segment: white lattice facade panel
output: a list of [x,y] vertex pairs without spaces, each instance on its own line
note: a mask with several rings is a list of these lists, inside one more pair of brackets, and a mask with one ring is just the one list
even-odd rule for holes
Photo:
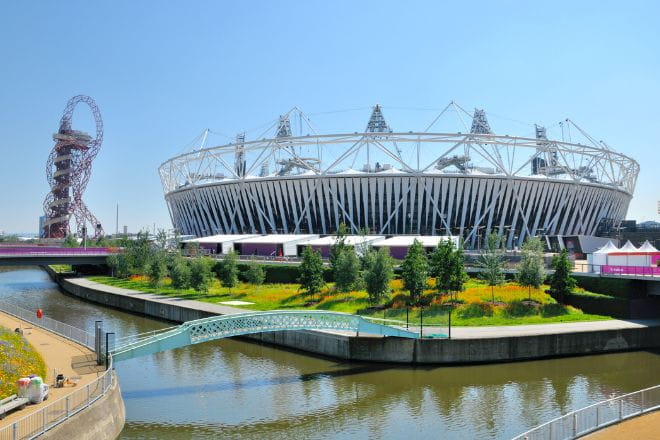
[[258,178],[188,187],[168,193],[166,197],[174,225],[181,233],[202,236],[215,234],[294,233],[333,234],[343,221],[354,233],[365,227],[375,234],[461,235],[470,247],[474,247],[478,238],[494,232],[505,238],[508,247],[521,244],[529,234],[568,235],[593,235],[600,221],[604,219],[624,219],[631,196],[626,192],[601,185],[542,179],[407,174],[382,176],[368,175],[282,177],[276,178]]

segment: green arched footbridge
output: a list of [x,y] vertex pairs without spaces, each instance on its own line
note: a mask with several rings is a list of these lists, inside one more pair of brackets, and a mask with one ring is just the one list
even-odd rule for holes
[[213,340],[230,337],[267,332],[295,330],[334,330],[409,338],[416,338],[418,334],[399,328],[375,323],[357,315],[326,311],[268,311],[216,316],[187,322],[161,331],[117,340],[116,346],[111,352],[115,362]]

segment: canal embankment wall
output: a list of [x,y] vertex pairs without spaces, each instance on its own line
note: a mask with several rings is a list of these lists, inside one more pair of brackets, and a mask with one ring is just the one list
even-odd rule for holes
[[104,395],[89,407],[41,435],[39,439],[50,439],[54,440],[61,439],[94,440],[113,440],[118,438],[125,424],[125,408],[116,374],[114,373],[113,384]]
[[[418,339],[388,338],[350,335],[321,331],[299,331],[271,332],[247,336],[247,339],[344,360],[395,363],[422,364],[446,364],[491,363],[636,350],[660,348],[660,325],[623,324],[620,328],[541,334],[532,333],[513,336],[498,336],[452,339]],[[65,292],[85,300],[127,311],[178,323],[223,314],[223,308],[217,305],[152,294],[137,292],[106,286],[81,278],[67,278],[47,268],[48,272]],[[232,308],[225,308],[230,314]]]

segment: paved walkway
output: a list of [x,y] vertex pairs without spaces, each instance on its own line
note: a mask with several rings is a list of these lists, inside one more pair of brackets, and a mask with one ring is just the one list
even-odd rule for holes
[[[616,330],[632,328],[639,328],[653,326],[660,326],[660,319],[650,320],[613,320],[600,321],[507,326],[459,327],[452,327],[452,339],[479,339],[566,333],[587,332],[605,330]],[[69,278],[68,281],[74,284],[123,296],[140,298],[164,304],[170,304],[220,315],[228,315],[254,311],[247,309],[239,308],[174,297],[141,292],[133,290],[100,284],[85,278]],[[447,327],[424,326],[423,331],[424,335],[447,333]],[[411,331],[418,332],[420,327],[410,326]],[[349,334],[354,333],[323,331],[328,333]]]
[[[20,320],[10,315],[0,312],[0,326],[13,330],[21,326],[27,341],[41,354],[46,364],[48,376],[44,378],[45,382],[51,386],[48,399],[40,404],[28,405],[25,409],[13,411],[4,419],[0,421],[0,428],[7,426],[19,419],[39,410],[50,403],[75,391],[93,381],[104,368],[96,365],[94,354],[88,349],[80,345],[28,323]],[[55,377],[54,371],[61,373],[66,377],[78,377],[76,386],[67,386],[63,388],[53,388]]]
[[[632,328],[640,328],[652,326],[660,326],[660,319],[650,320],[613,320],[578,322],[524,325],[510,326],[455,327],[452,327],[452,339],[476,339],[541,335],[584,332],[607,330],[616,330]],[[441,333],[447,333],[447,327],[424,327],[424,334]]]
[[656,411],[651,413],[628,420],[603,429],[581,438],[591,440],[619,440],[623,439],[630,440],[657,440],[660,436],[660,411]]

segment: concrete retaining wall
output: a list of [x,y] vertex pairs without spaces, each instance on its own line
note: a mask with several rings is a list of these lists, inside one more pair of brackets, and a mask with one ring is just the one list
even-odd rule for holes
[[113,385],[104,396],[95,402],[89,407],[40,436],[41,439],[111,440],[115,440],[120,434],[125,424],[125,409],[118,381],[115,375]]
[[[584,331],[580,332],[493,338],[443,340],[439,339],[413,339],[347,336],[317,331],[295,331],[263,333],[246,337],[253,340],[345,360],[397,363],[436,364],[471,363],[487,363],[611,352],[627,350],[640,350],[660,347],[660,327],[640,327],[614,330]],[[157,295],[142,295],[138,296],[122,295],[78,285],[50,271],[51,276],[70,294],[91,301],[120,309],[175,322],[183,322],[215,315],[207,311],[189,308],[159,299]]]
[[660,327],[613,330],[527,336],[473,339],[418,339],[362,337],[329,335],[313,331],[264,333],[254,338],[264,342],[348,360],[376,362],[426,364],[489,363],[602,353],[631,350],[647,349],[660,347]]

